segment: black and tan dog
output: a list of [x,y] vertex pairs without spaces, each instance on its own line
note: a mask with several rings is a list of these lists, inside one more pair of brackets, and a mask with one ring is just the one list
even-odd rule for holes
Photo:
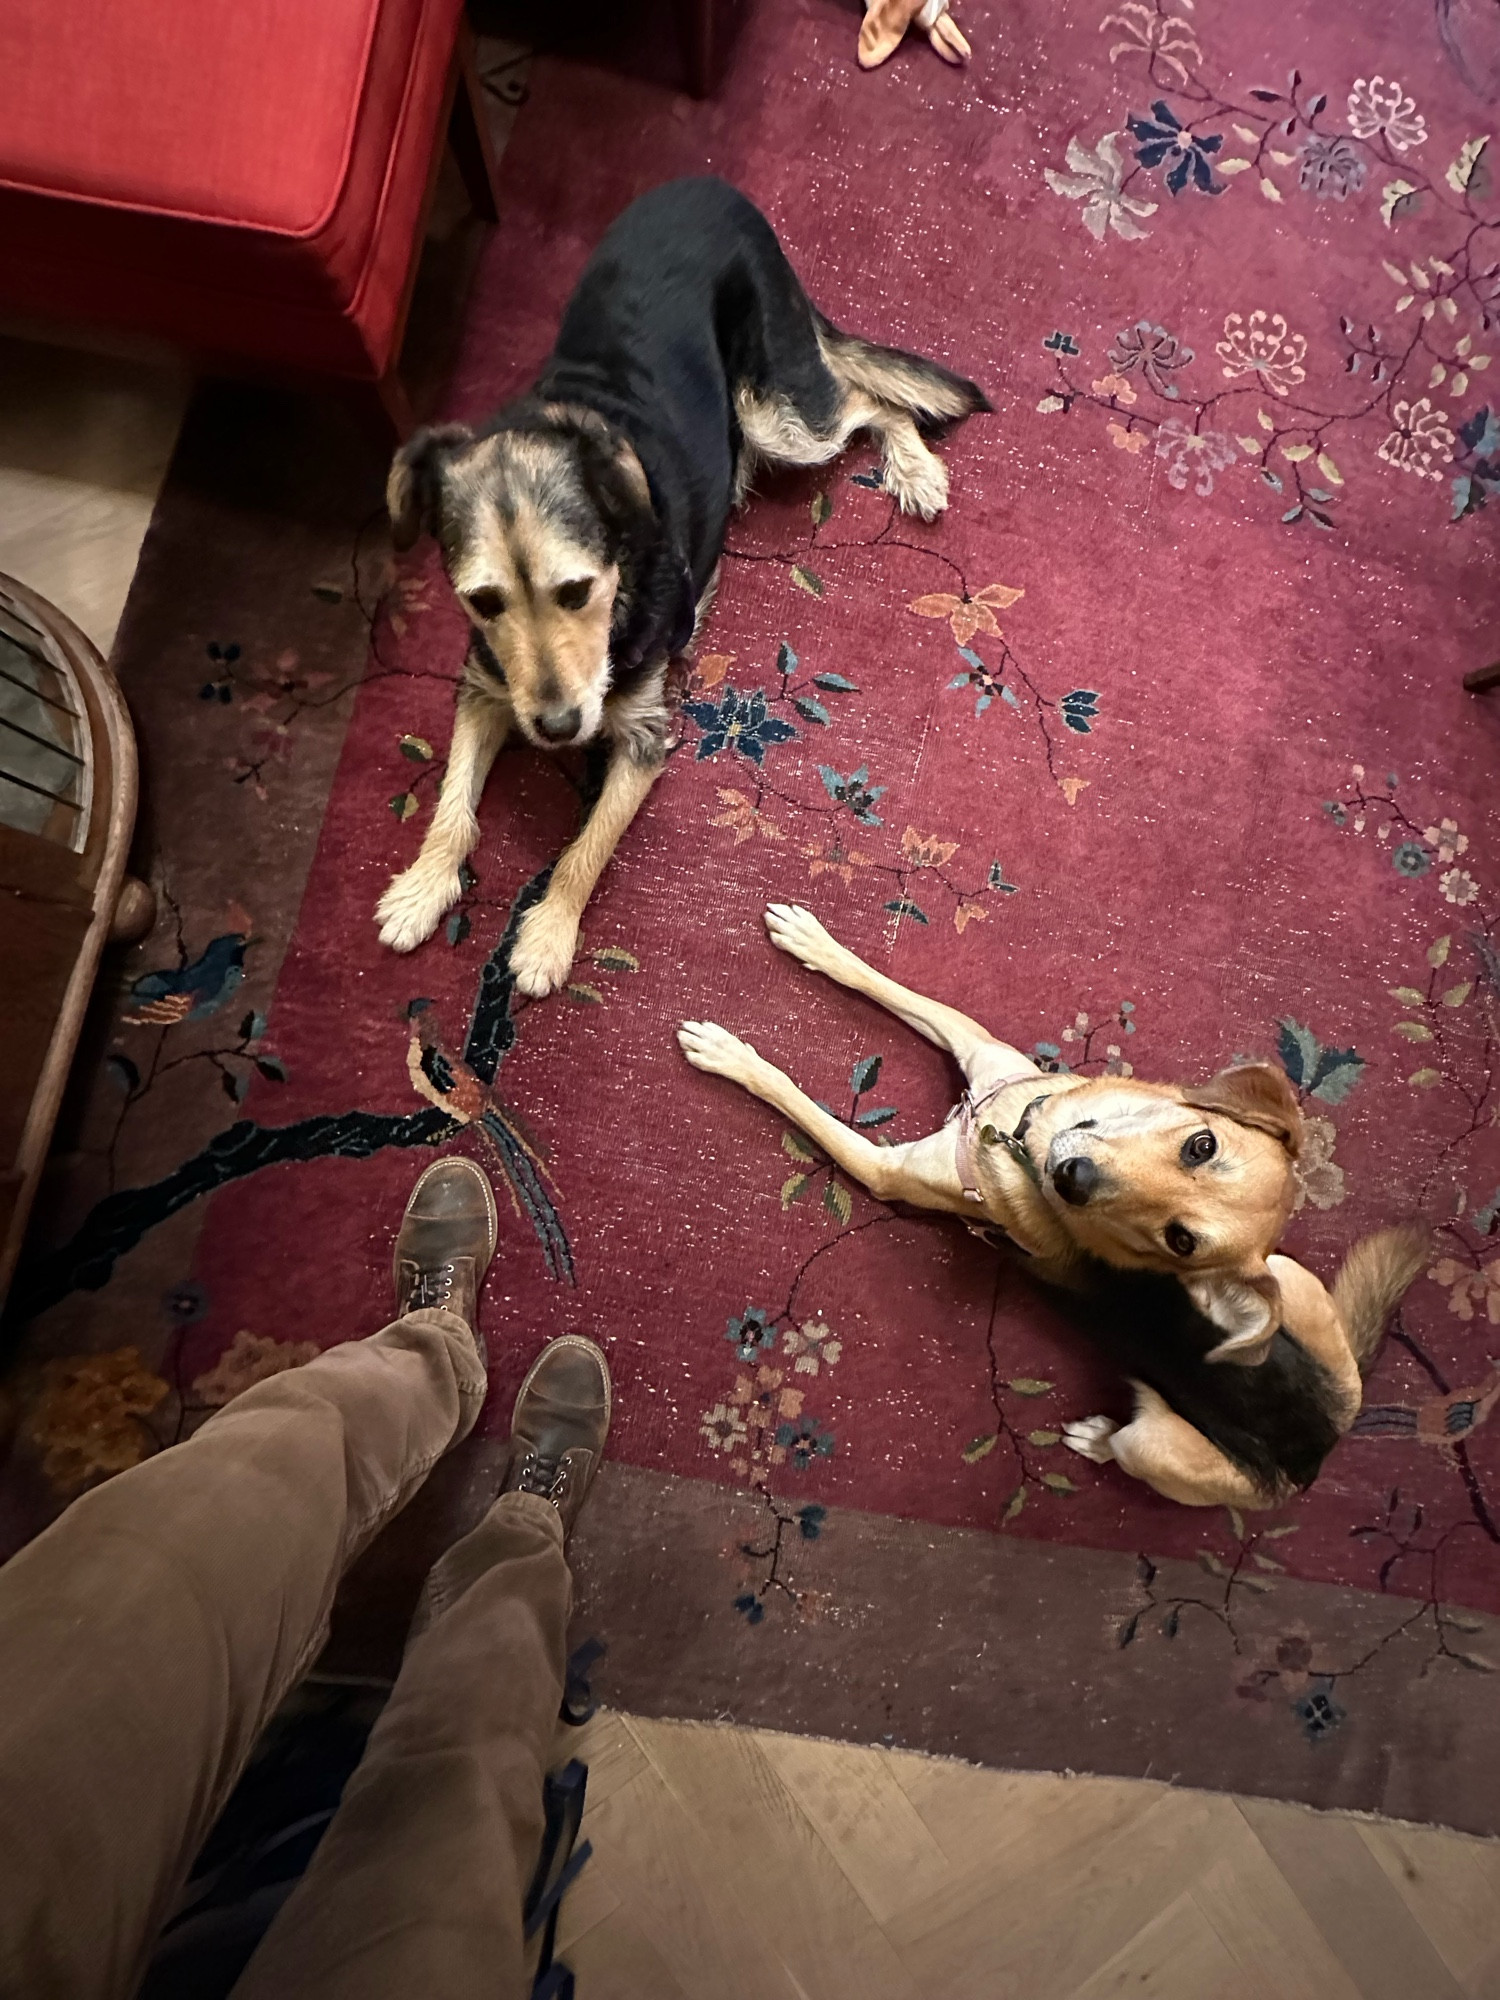
[[796,1122],[832,1160],[881,1198],[949,1212],[997,1227],[1077,1322],[1132,1381],[1136,1412],[1128,1425],[1093,1416],[1066,1426],[1065,1442],[1099,1463],[1112,1460],[1168,1497],[1190,1505],[1276,1506],[1309,1483],[1360,1409],[1362,1374],[1378,1348],[1387,1316],[1423,1265],[1429,1241],[1421,1228],[1391,1228],[1356,1243],[1330,1291],[1276,1247],[1293,1205],[1302,1113],[1284,1074],[1269,1065],[1240,1064],[1200,1087],[1049,1073],[956,1010],[913,993],[861,962],[803,908],[773,904],[765,918],[773,942],[805,965],[876,1001],[957,1060],[969,1087],[957,1114],[935,1134],[906,1144],[878,1146],[822,1109],[750,1046],[710,1023],[684,1023],[678,1037],[690,1063],[737,1082]]
[[745,197],[716,179],[675,181],[642,197],[616,221],[592,257],[565,312],[555,348],[532,392],[476,432],[454,425],[419,433],[396,456],[387,494],[398,549],[425,531],[438,538],[450,581],[474,626],[441,798],[416,862],[390,884],[376,911],[384,944],[407,951],[431,934],[460,891],[459,869],[479,835],[475,811],[492,761],[513,724],[543,749],[607,739],[613,750],[601,795],[579,836],[558,861],[545,898],[525,915],[510,960],[518,989],[535,997],[562,985],[574,960],[580,916],[608,858],[661,770],[669,738],[666,665],[687,646],[710,600],[728,519],[759,464],[808,466],[831,460],[859,430],[880,440],[886,486],[903,509],[931,520],[947,506],[947,473],[924,441],[989,404],[976,386],[932,361],[843,334],[811,306],[769,223]]

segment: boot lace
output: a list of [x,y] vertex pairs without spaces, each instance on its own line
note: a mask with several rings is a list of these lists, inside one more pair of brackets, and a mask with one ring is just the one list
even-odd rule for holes
[[444,1308],[450,1303],[456,1276],[453,1264],[448,1263],[437,1267],[425,1268],[418,1273],[410,1298],[410,1308]]
[[516,1490],[537,1495],[558,1504],[564,1496],[568,1482],[568,1468],[560,1454],[528,1451],[522,1461],[516,1482]]

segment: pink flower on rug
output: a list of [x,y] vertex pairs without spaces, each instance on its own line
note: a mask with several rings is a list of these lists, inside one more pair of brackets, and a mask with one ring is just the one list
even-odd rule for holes
[[1133,455],[1139,454],[1149,442],[1148,434],[1144,431],[1133,431],[1113,420],[1107,424],[1107,431],[1113,445]]
[[1447,412],[1433,409],[1429,398],[1425,396],[1414,401],[1398,401],[1393,404],[1391,414],[1395,427],[1378,449],[1377,455],[1382,461],[1423,478],[1442,479],[1444,467],[1452,460],[1455,435],[1448,425]]
[[1294,1170],[1297,1184],[1294,1212],[1308,1202],[1321,1211],[1342,1204],[1346,1191],[1344,1172],[1333,1158],[1337,1133],[1333,1122],[1325,1118],[1309,1118],[1304,1121],[1302,1149]]
[[700,1425],[701,1434],[712,1449],[725,1453],[729,1453],[743,1448],[748,1441],[748,1429],[739,1410],[728,1404],[721,1402],[703,1414]]
[[1467,871],[1453,867],[1439,877],[1439,887],[1446,901],[1461,907],[1472,903],[1479,895],[1479,885]]
[[1282,1632],[1256,1636],[1248,1650],[1236,1653],[1230,1666],[1235,1679],[1234,1693],[1242,1700],[1258,1703],[1293,1700],[1305,1695],[1312,1684],[1313,1647],[1307,1627],[1297,1624]]
[[1144,55],[1149,63],[1153,60],[1185,87],[1190,81],[1188,63],[1201,64],[1203,56],[1189,23],[1183,18],[1161,14],[1142,0],[1125,0],[1118,12],[1107,16],[1101,24],[1101,32],[1113,28],[1125,38],[1110,46],[1109,59],[1112,65],[1123,55]]
[[1305,380],[1304,361],[1307,343],[1304,335],[1290,333],[1284,316],[1257,309],[1247,321],[1236,311],[1225,316],[1224,338],[1215,345],[1223,365],[1222,373],[1228,380],[1245,373],[1257,373],[1265,386],[1281,398]]
[[915,868],[942,867],[958,852],[959,842],[946,842],[931,834],[921,834],[911,825],[907,825],[902,836],[900,850],[903,859]]
[[972,595],[956,596],[950,593],[933,593],[911,601],[907,608],[916,615],[948,621],[956,642],[961,647],[967,645],[977,633],[998,637],[1003,635],[994,613],[1008,608],[1024,595],[1024,588],[1013,588],[996,583],[986,586]]
[[1124,375],[1117,372],[1110,372],[1101,378],[1094,380],[1090,386],[1095,394],[1114,398],[1118,402],[1128,406],[1136,403],[1138,399],[1137,393]]
[[842,1353],[842,1341],[832,1337],[830,1326],[820,1320],[810,1320],[798,1328],[786,1330],[783,1335],[783,1352],[794,1358],[794,1373],[817,1375],[825,1364],[830,1369],[836,1365]]
[[1179,390],[1168,378],[1169,374],[1189,364],[1194,358],[1194,350],[1186,346],[1162,326],[1142,319],[1133,326],[1119,331],[1107,356],[1117,376],[1125,376],[1138,369],[1150,387],[1166,399],[1177,400]]
[[1445,865],[1449,864],[1466,851],[1470,843],[1468,837],[1460,833],[1456,822],[1445,817],[1437,826],[1430,826],[1424,829],[1424,838],[1436,849],[1439,862]]
[[1082,202],[1081,219],[1095,241],[1102,241],[1110,228],[1123,239],[1132,240],[1147,236],[1135,220],[1154,214],[1158,205],[1126,194],[1123,190],[1126,166],[1119,144],[1120,133],[1105,133],[1091,152],[1075,134],[1066,148],[1067,174],[1047,167],[1043,172],[1048,186],[1057,195]]
[[1368,79],[1357,80],[1348,98],[1348,123],[1356,138],[1373,140],[1383,133],[1394,151],[1403,152],[1425,143],[1428,135],[1424,118],[1416,112],[1415,101],[1397,81],[1388,83],[1378,75]]
[[715,653],[703,655],[695,662],[692,679],[696,688],[709,689],[721,683],[738,656],[732,653]]
[[1482,1307],[1489,1324],[1500,1325],[1500,1258],[1492,1259],[1488,1265],[1476,1267],[1446,1257],[1438,1260],[1427,1273],[1430,1279],[1449,1293],[1449,1310],[1464,1322],[1472,1322],[1478,1307]]
[[241,1328],[213,1368],[196,1378],[192,1385],[193,1398],[199,1403],[222,1406],[256,1383],[314,1359],[321,1351],[316,1342],[283,1342]]
[[757,834],[763,839],[775,842],[785,840],[786,836],[780,827],[757,808],[748,795],[732,788],[720,787],[717,795],[724,810],[710,819],[710,825],[732,828],[736,846]]
[[1185,490],[1190,475],[1197,473],[1193,491],[1200,497],[1208,497],[1213,491],[1214,473],[1234,464],[1238,454],[1234,441],[1225,434],[1214,432],[1196,433],[1184,419],[1173,417],[1162,422],[1157,431],[1155,455],[1166,463],[1168,483],[1176,490]]
[[848,886],[852,884],[854,867],[866,868],[874,865],[873,858],[856,849],[845,847],[837,834],[830,834],[823,841],[804,844],[799,851],[808,859],[810,876],[815,879],[826,873],[834,873]]

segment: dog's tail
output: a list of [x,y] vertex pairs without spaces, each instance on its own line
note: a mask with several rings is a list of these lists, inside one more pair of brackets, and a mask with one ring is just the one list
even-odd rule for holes
[[1420,1224],[1408,1223],[1374,1233],[1353,1245],[1334,1281],[1331,1292],[1362,1376],[1369,1373],[1381,1344],[1387,1320],[1411,1283],[1422,1273],[1431,1249],[1431,1234]]
[[818,340],[827,365],[842,387],[855,388],[885,403],[910,412],[924,436],[939,436],[969,415],[989,411],[992,407],[980,387],[927,357],[870,342],[845,332],[817,313]]

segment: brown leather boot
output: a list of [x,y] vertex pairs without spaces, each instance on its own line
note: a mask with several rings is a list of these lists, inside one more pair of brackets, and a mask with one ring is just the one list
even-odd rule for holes
[[531,1367],[518,1394],[512,1421],[511,1454],[501,1491],[534,1493],[551,1501],[561,1515],[565,1534],[572,1530],[601,1461],[611,1418],[611,1381],[606,1357],[594,1343],[577,1334],[552,1339]]
[[482,1360],[488,1357],[477,1323],[477,1295],[497,1242],[497,1213],[492,1187],[484,1171],[469,1159],[455,1155],[436,1161],[423,1172],[412,1189],[395,1243],[393,1265],[397,1317],[423,1307],[439,1307],[458,1314],[469,1325]]

